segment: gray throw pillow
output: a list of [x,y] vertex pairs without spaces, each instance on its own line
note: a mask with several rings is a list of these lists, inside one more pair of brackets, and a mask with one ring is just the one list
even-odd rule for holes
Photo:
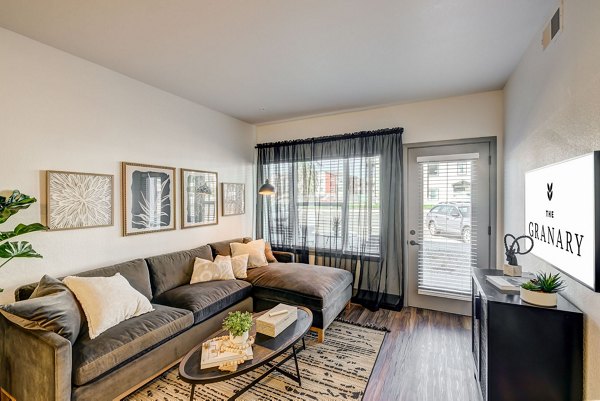
[[29,299],[5,305],[0,305],[0,313],[12,322],[27,329],[52,331],[66,338],[73,344],[79,335],[82,322],[82,317],[79,305],[71,291],[60,281],[45,274]]

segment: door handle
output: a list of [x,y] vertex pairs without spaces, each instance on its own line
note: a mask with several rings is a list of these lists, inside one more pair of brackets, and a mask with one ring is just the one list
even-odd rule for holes
[[415,246],[420,246],[420,243],[419,243],[414,240],[410,240],[409,243],[410,245]]

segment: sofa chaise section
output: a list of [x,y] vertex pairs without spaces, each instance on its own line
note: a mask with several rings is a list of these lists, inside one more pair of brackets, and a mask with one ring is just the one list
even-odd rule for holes
[[252,284],[253,290],[254,306],[257,311],[269,309],[278,304],[283,303],[308,307],[313,313],[313,326],[312,330],[317,332],[321,343],[324,339],[324,333],[327,328],[351,300],[353,275],[345,270],[328,267],[298,263],[270,263],[268,266],[250,269],[246,280]]
[[[263,267],[248,269],[248,276],[245,280],[251,284],[255,311],[260,311],[268,309],[281,303],[308,307],[313,313],[313,325],[310,329],[318,333],[318,341],[323,342],[325,330],[333,321],[350,301],[352,294],[353,275],[349,272],[342,269],[299,263],[294,263],[294,255],[286,252],[273,252],[278,261]],[[229,244],[233,242],[249,242],[250,238],[240,238],[227,241],[221,241],[209,244],[212,249],[213,256],[220,255],[227,256],[231,254]]]

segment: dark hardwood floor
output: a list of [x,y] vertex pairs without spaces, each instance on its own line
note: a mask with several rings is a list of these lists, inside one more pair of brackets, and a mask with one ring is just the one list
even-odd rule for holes
[[474,369],[471,349],[470,318],[446,313],[414,308],[405,308],[400,312],[385,310],[372,312],[360,306],[353,304],[339,316],[347,320],[359,323],[367,323],[387,327],[391,332],[387,334],[369,383],[363,401],[481,401],[474,377]]

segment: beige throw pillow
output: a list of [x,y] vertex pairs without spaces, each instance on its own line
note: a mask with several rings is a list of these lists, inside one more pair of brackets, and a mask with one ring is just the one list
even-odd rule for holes
[[149,300],[138,291],[134,289],[120,273],[116,273],[113,277],[82,277],[68,276],[62,281],[72,291],[79,302],[87,319],[90,339],[94,339],[103,332],[125,320],[154,310]]
[[244,255],[233,256],[235,257],[227,256],[217,255],[215,259],[215,263],[220,264],[222,263],[231,267],[233,271],[235,278],[242,279],[247,277],[248,260],[249,254],[242,254]]
[[231,253],[233,257],[245,254],[249,254],[248,263],[248,268],[260,267],[268,265],[268,263],[265,254],[265,242],[262,238],[245,244],[237,243],[230,243]]
[[223,262],[219,263],[216,261],[214,262],[199,258],[195,258],[194,268],[190,284],[221,280],[230,280],[235,279],[234,274],[230,260],[229,263]]

